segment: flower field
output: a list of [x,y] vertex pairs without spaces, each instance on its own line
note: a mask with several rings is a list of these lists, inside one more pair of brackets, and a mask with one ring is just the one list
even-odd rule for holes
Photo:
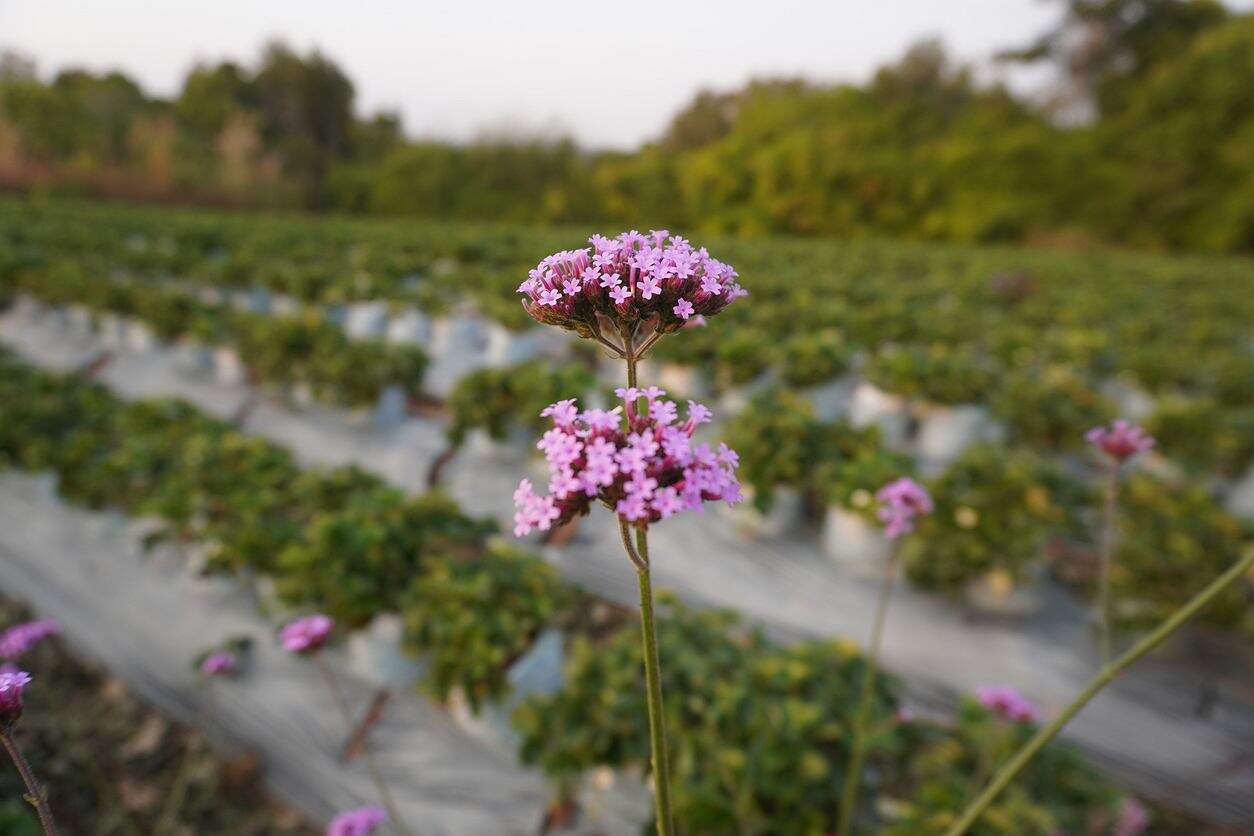
[[[596,314],[527,279],[541,255],[584,246],[587,231],[123,207],[80,202],[0,200],[0,305],[104,349],[78,371],[41,369],[14,344],[0,356],[0,467],[53,475],[66,502],[153,520],[151,546],[178,548],[201,573],[242,579],[279,613],[325,613],[343,632],[362,636],[385,617],[399,620],[399,646],[425,668],[417,686],[428,699],[497,723],[523,764],[541,769],[552,787],[551,828],[576,827],[587,784],[606,772],[638,778],[651,769],[637,617],[619,601],[565,579],[553,555],[578,539],[593,498],[618,514],[629,556],[627,524],[666,526],[678,510],[745,496],[700,518],[765,552],[786,541],[850,578],[881,574],[892,549],[922,601],[1025,625],[1057,599],[1079,608],[1108,595],[1116,645],[1124,645],[1188,601],[1254,545],[1254,264],[1249,259],[780,239],[703,241],[721,260],[693,268],[691,280],[749,292],[734,305],[657,283],[659,331],[673,331],[640,361],[640,390],[604,355],[632,347],[627,330],[598,330],[633,303],[609,281]],[[860,638],[785,640],[745,616],[663,594],[658,605],[661,713],[671,730],[671,807],[678,833],[834,833],[848,813],[858,833],[945,834],[1000,762],[1026,742],[1044,719],[1027,697],[996,690],[955,696],[944,715],[915,717],[906,707],[909,684],[889,671],[874,682],[864,717],[855,710],[869,668]],[[443,451],[410,492],[362,466],[314,467],[286,445],[249,433],[245,413],[218,418],[184,401],[126,396],[92,378],[118,354],[174,353],[187,377],[242,388],[298,414],[335,415],[377,434],[416,420],[438,426]],[[1168,792],[1142,803],[1070,743],[1052,743],[985,812],[977,834],[1123,833],[1148,815],[1155,833],[1199,833],[1205,825],[1176,811]],[[546,497],[519,489],[521,544],[506,539],[510,507],[453,500],[447,473],[486,450],[516,463],[518,475],[544,474],[535,440],[553,469],[577,480]],[[1102,517],[1106,464],[1084,434],[1121,416],[1138,422],[1157,441],[1121,474],[1118,514]],[[1199,616],[1199,633],[1240,644],[1254,634],[1254,585],[1248,577],[1226,588]],[[554,638],[560,646],[560,670],[541,687],[519,688],[519,667]],[[856,810],[841,798],[852,750],[866,744],[866,770],[855,770]],[[528,315],[600,339],[601,347],[539,331]],[[625,401],[628,433],[618,431],[617,399]],[[631,270],[608,256],[596,269]],[[1224,694],[1249,693],[1240,677]]]

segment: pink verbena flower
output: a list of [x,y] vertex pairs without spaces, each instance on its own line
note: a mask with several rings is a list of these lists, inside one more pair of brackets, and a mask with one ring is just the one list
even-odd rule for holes
[[647,237],[634,230],[612,238],[596,235],[589,237],[591,248],[554,253],[542,260],[519,287],[525,310],[537,321],[573,330],[585,337],[606,332],[617,334],[624,328],[648,322],[665,334],[716,314],[737,299],[749,294],[739,285],[734,268],[711,257],[704,248],[694,249],[688,241],[665,230],[652,230]]
[[43,640],[51,636],[59,635],[61,631],[59,623],[54,620],[36,620],[13,626],[0,635],[0,657],[8,659],[15,659],[26,653]]
[[[536,447],[544,452],[551,476],[546,496],[537,493],[529,480],[523,479],[515,492],[515,535],[522,537],[534,530],[545,530],[588,512],[594,498],[640,528],[684,510],[700,510],[705,501],[740,502],[741,492],[735,473],[739,457],[724,444],[716,451],[707,444],[694,445],[691,438],[697,426],[710,418],[709,409],[690,401],[686,420],[679,425],[677,404],[662,399],[666,392],[656,387],[617,390],[626,405],[612,410],[586,410],[569,422],[564,400],[544,412],[556,425],[545,433]],[[647,401],[647,408],[640,409],[640,401]]]
[[22,700],[24,688],[32,681],[30,675],[24,671],[15,670],[0,672],[0,726],[7,728],[13,725],[19,720],[22,713]]
[[201,673],[206,676],[230,676],[237,672],[237,660],[234,654],[229,651],[222,650],[210,653],[202,662],[200,666]]
[[982,686],[976,690],[976,699],[985,709],[1013,722],[1036,722],[1040,717],[1040,712],[1036,705],[1011,686]]
[[1138,836],[1149,826],[1149,814],[1144,805],[1137,799],[1131,796],[1127,796],[1122,801],[1116,821],[1111,836]]
[[885,525],[885,536],[892,540],[913,532],[916,518],[931,513],[934,507],[932,499],[925,488],[909,477],[903,477],[881,488],[876,495],[881,505],[877,515]]
[[283,627],[280,633],[281,646],[291,653],[310,653],[324,646],[334,628],[334,621],[326,615],[316,614],[295,620]]
[[368,836],[387,820],[387,813],[380,807],[368,806],[340,813],[331,822],[326,832],[328,836]]
[[1108,427],[1095,427],[1085,435],[1086,440],[1116,463],[1121,463],[1140,453],[1147,451],[1155,445],[1155,439],[1147,434],[1142,428],[1124,420],[1116,420]]

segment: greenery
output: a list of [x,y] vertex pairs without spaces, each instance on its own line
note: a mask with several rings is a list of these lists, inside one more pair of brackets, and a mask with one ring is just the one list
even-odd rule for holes
[[910,580],[928,589],[956,590],[996,568],[1016,580],[1024,579],[1029,567],[1040,562],[1046,537],[1073,522],[1069,515],[1080,507],[1084,489],[1066,478],[1050,465],[1030,452],[1011,450],[992,445],[974,445],[929,486],[935,502],[935,512],[920,519],[915,533],[904,541],[901,552]]
[[[945,833],[973,798],[985,779],[1027,742],[1036,729],[1034,724],[1012,722],[999,718],[968,697],[961,704],[953,728],[920,722],[913,731],[920,736],[919,749],[907,768],[910,797],[892,805],[895,820],[883,831],[894,836],[934,836]],[[1105,833],[1113,822],[1119,797],[1116,791],[1072,750],[1062,745],[1046,748],[986,813],[971,833],[986,836],[1052,836],[1056,833]]]
[[[1113,611],[1122,622],[1138,625],[1157,623],[1188,600],[1209,581],[1242,556],[1251,533],[1221,509],[1204,489],[1193,486],[1176,486],[1143,473],[1134,473],[1123,482],[1120,495],[1119,539],[1111,569]],[[1254,628],[1250,604],[1254,589],[1249,581],[1236,583],[1204,611],[1201,618],[1209,623],[1249,631]]]
[[470,430],[481,429],[494,441],[505,441],[514,427],[528,431],[528,436],[535,435],[549,422],[538,414],[550,404],[567,397],[580,397],[592,391],[595,385],[595,376],[586,368],[571,364],[554,368],[552,364],[539,361],[529,361],[505,368],[486,368],[469,373],[458,380],[446,400],[451,419],[445,433],[453,446],[461,446]]
[[425,684],[438,699],[447,700],[451,691],[458,687],[474,711],[487,700],[498,700],[506,694],[508,669],[530,646],[542,629],[551,624],[570,606],[570,595],[554,569],[537,557],[505,547],[494,547],[481,554],[461,557],[440,556],[429,560],[404,596],[400,606],[405,620],[405,645],[414,652],[430,654]]

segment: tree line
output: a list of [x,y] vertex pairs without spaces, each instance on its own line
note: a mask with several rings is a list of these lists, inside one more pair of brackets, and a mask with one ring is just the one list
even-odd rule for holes
[[493,137],[462,144],[407,139],[394,114],[358,115],[353,83],[331,59],[315,50],[303,55],[278,42],[268,46],[254,66],[228,62],[194,66],[175,98],[154,97],[125,75],[68,69],[43,82],[30,62],[10,53],[0,60],[0,184],[12,188],[146,199],[482,220],[627,223],[742,234],[776,233],[1058,244],[1108,243],[1146,248],[1241,252],[1254,251],[1254,15],[1234,13],[1214,0],[1065,0],[1056,26],[1029,44],[1004,51],[1001,61],[1053,64],[1057,81],[1048,98],[1028,101],[999,84],[983,84],[936,41],[921,41],[862,85],[762,78],[732,92],[700,91],[655,140],[632,152],[592,152],[568,138]]

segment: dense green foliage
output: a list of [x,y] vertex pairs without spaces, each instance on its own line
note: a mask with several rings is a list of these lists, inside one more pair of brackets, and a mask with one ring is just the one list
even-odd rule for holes
[[563,398],[580,397],[592,390],[595,382],[593,374],[585,368],[573,364],[554,368],[549,363],[530,361],[505,368],[487,368],[470,373],[459,379],[445,401],[451,418],[445,434],[454,445],[461,445],[470,431],[478,429],[495,441],[506,441],[512,428],[528,429],[528,437],[537,436],[547,422],[539,414],[545,407]]
[[[16,60],[0,83],[0,181],[27,188],[411,215],[446,219],[641,222],[714,232],[820,234],[845,237],[883,235],[948,241],[1101,240],[1153,247],[1235,252],[1254,250],[1254,20],[1209,0],[1069,0],[1060,25],[1016,55],[1026,60],[1053,59],[1063,70],[1056,110],[1016,98],[1006,88],[979,84],[971,68],[955,65],[936,42],[919,43],[860,85],[758,79],[731,93],[699,92],[657,140],[631,153],[581,151],[570,139],[487,138],[462,146],[404,139],[395,115],[356,116],[352,83],[335,64],[317,52],[302,56],[279,44],[268,47],[254,68],[230,62],[194,67],[173,99],[152,97],[123,75],[64,70],[46,85]],[[1068,110],[1094,114],[1092,121],[1072,118]]]

